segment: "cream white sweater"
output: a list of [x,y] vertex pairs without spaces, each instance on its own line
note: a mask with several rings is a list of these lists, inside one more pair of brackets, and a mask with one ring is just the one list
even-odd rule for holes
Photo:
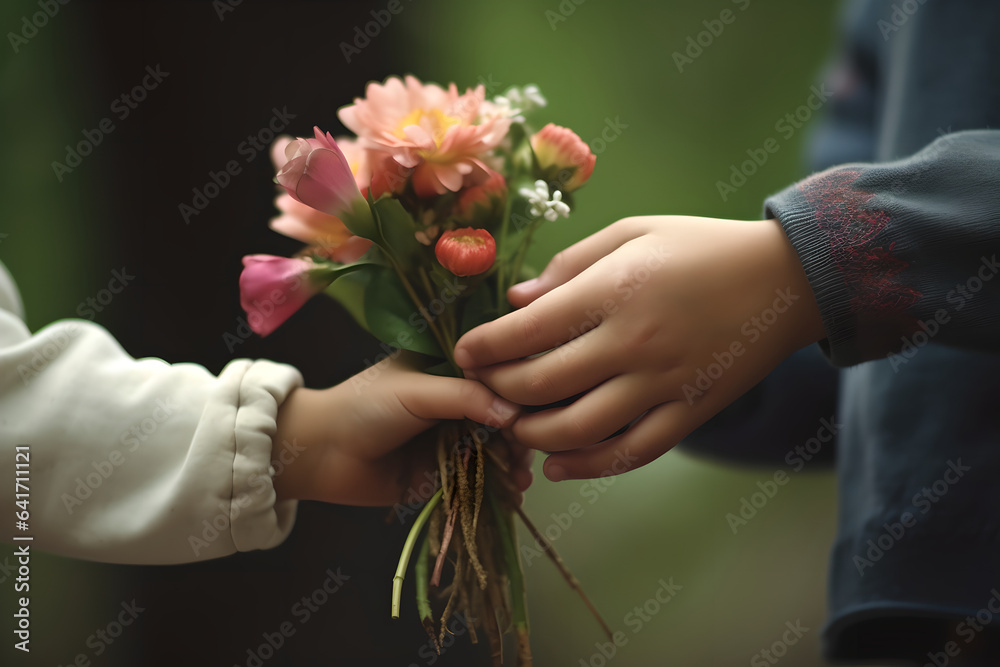
[[[6,268],[0,263],[0,537],[9,542],[14,535],[33,536],[32,547],[76,558],[118,563],[165,564],[204,560],[279,545],[291,531],[297,506],[292,500],[276,503],[270,461],[277,408],[302,379],[296,368],[267,361],[235,360],[217,377],[195,364],[170,364],[158,359],[133,359],[104,328],[86,320],[62,320],[31,334],[24,323],[21,298]],[[26,506],[28,531],[19,530],[14,523]],[[15,501],[28,487],[28,503]]]

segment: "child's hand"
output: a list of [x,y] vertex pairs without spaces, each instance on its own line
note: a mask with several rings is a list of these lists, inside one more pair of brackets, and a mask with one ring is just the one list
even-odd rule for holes
[[[272,459],[282,462],[295,456],[273,480],[279,499],[309,499],[349,505],[390,505],[413,501],[405,497],[407,488],[416,489],[427,484],[429,471],[432,475],[434,446],[399,448],[441,419],[470,419],[493,427],[507,427],[515,420],[520,408],[493,394],[486,386],[471,380],[432,376],[415,370],[402,355],[395,360],[385,360],[341,384],[324,390],[296,389],[280,407]],[[524,446],[513,446],[513,480],[522,492],[531,483],[530,459]]]
[[[623,472],[654,460],[766,376],[780,361],[799,348],[825,337],[817,305],[796,253],[776,220],[746,222],[675,216],[625,218],[557,255],[539,278],[513,287],[507,296],[520,310],[468,332],[456,345],[456,361],[504,397],[525,405],[543,405],[589,391],[569,406],[520,417],[512,429],[516,439],[529,447],[554,452],[545,463],[546,477],[556,480]],[[626,433],[601,442],[641,416]],[[551,350],[541,357],[524,359]]]

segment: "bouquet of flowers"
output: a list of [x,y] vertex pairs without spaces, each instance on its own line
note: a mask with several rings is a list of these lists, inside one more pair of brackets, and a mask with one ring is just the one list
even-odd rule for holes
[[[309,244],[293,258],[258,255],[246,256],[240,282],[242,303],[253,331],[269,334],[312,296],[324,291],[342,303],[360,325],[387,345],[427,356],[426,372],[463,377],[453,358],[454,344],[463,333],[508,311],[506,289],[524,277],[523,261],[534,231],[544,222],[570,216],[574,192],[590,178],[596,158],[585,142],[569,129],[550,124],[534,133],[524,115],[546,103],[535,86],[514,89],[487,101],[483,85],[460,94],[454,83],[446,89],[409,76],[368,84],[365,96],[338,110],[340,120],[357,138],[335,138],[315,127],[315,137],[278,140],[272,150],[279,169],[275,181],[284,189],[275,202],[282,214],[270,223],[274,230]],[[469,422],[444,422],[437,427],[438,488],[420,511],[406,541],[393,584],[392,615],[398,618],[403,575],[416,547],[417,610],[432,640],[439,646],[450,614],[464,611],[475,642],[477,626],[489,639],[495,664],[502,664],[502,635],[511,625],[516,634],[518,665],[531,665],[524,585],[512,517],[519,515],[574,588],[583,594],[545,539],[515,504],[502,450],[507,444],[496,428]],[[444,611],[436,617],[428,591],[439,591]],[[446,565],[453,581],[449,587],[440,586]]]

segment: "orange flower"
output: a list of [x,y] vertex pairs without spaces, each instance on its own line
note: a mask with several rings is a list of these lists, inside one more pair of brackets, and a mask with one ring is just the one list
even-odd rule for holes
[[490,233],[483,229],[463,228],[444,232],[439,239],[435,247],[435,254],[442,266],[457,276],[471,276],[483,273],[491,268],[496,258],[496,242]]
[[455,216],[462,222],[468,224],[472,223],[485,224],[501,215],[503,211],[507,194],[507,187],[506,182],[502,175],[490,169],[489,176],[483,183],[462,189],[459,194],[455,209]]

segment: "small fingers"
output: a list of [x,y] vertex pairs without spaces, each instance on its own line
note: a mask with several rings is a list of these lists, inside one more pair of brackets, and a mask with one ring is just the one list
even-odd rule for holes
[[527,446],[552,452],[583,448],[597,444],[637,418],[653,406],[660,404],[665,399],[656,395],[656,387],[643,376],[630,374],[615,377],[595,388],[567,406],[545,410],[521,417],[513,428],[514,436]]
[[475,377],[502,396],[521,405],[544,405],[568,398],[589,390],[622,371],[620,356],[609,352],[614,349],[614,343],[606,334],[607,330],[598,327],[538,357],[476,369]]
[[557,255],[543,275],[520,290],[513,288],[512,305],[525,305],[516,311],[471,330],[458,341],[454,355],[456,363],[463,369],[480,367],[516,360],[545,352],[580,335],[580,326],[594,326],[589,313],[600,308],[608,300],[610,289],[606,273],[594,264],[603,260],[614,264],[614,259],[607,256],[628,242],[644,233],[648,225],[640,218],[627,218],[614,224]]
[[530,487],[534,479],[533,472],[529,469],[518,468],[511,471],[511,479],[517,489],[522,493]]
[[465,334],[456,344],[454,356],[456,363],[463,369],[476,368],[519,359],[548,351],[573,337],[574,325],[578,326],[583,308],[579,289],[571,292],[556,291],[524,308],[477,327]]
[[507,295],[511,305],[520,308],[526,306],[541,296],[573,279],[593,264],[628,241],[643,233],[635,219],[626,218],[610,225],[555,255],[538,278],[512,286]]
[[552,481],[594,478],[609,475],[618,475],[650,463],[677,444],[683,438],[703,422],[702,416],[683,401],[672,401],[658,406],[650,411],[621,435],[585,448],[556,453],[549,456],[543,467],[546,477]]
[[522,492],[526,491],[530,486],[533,480],[533,475],[531,468],[535,455],[535,451],[516,441],[516,440],[509,441],[511,459],[510,464],[511,478],[516,488]]
[[404,408],[419,419],[432,420],[467,418],[477,422],[498,428],[503,428],[511,425],[521,411],[519,406],[497,395],[484,385],[473,380],[427,375],[419,375],[396,394]]

